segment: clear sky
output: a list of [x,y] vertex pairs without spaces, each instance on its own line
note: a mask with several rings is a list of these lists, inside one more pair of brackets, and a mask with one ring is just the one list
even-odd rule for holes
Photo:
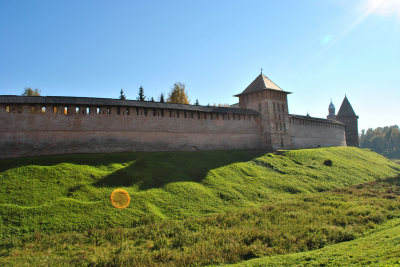
[[41,88],[42,95],[57,96],[76,96],[117,98],[122,87],[128,99],[136,99],[139,87],[143,86],[146,96],[156,98],[162,92],[167,93],[175,82],[185,82],[189,97],[193,104],[197,98],[201,105],[220,103],[234,104],[239,101],[233,95],[241,92],[260,74],[260,70],[285,91],[294,92],[289,97],[289,110],[291,114],[305,115],[308,111],[311,116],[326,118],[331,97],[338,110],[346,93],[359,119],[359,129],[400,124],[400,0],[340,0],[218,1],[196,0],[174,1],[73,1],[35,1],[1,0],[0,8],[0,95],[21,95],[25,86]]

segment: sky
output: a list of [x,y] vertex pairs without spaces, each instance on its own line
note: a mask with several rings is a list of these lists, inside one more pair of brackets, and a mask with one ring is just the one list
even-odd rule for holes
[[166,1],[88,1],[62,0],[40,1],[1,0],[0,8],[0,95],[21,95],[25,86],[41,89],[42,95],[117,98],[122,88],[128,99],[136,99],[139,87],[143,86],[145,95],[156,99],[162,92],[167,95],[175,82],[184,83],[192,104],[198,99],[201,105],[224,103],[234,104],[239,100],[232,95],[240,93],[259,75],[262,69],[264,74],[285,91],[292,92],[288,99],[289,113],[324,118],[328,115],[328,108],[331,98],[338,111],[346,94],[359,118],[359,130],[400,124],[400,0],[338,0],[220,1],[216,0]]

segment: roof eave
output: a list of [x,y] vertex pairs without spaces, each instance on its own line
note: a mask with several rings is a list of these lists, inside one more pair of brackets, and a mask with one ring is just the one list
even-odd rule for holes
[[252,93],[266,90],[270,90],[274,91],[281,92],[288,94],[292,94],[294,92],[289,92],[281,90],[273,89],[269,88],[265,88],[263,89],[262,89],[246,93],[243,93],[243,92],[239,94],[233,95],[236,97],[241,96],[239,95],[244,95]]

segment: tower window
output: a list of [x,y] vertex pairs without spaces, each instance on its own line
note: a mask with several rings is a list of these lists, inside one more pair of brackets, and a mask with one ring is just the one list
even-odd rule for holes
[[280,111],[280,107],[278,103],[277,108],[278,106],[278,111]]
[[276,123],[276,129],[279,130],[278,125],[278,123]]
[[273,103],[273,110],[275,111],[276,110],[275,107],[275,103]]
[[259,104],[259,111],[263,110],[262,109],[262,106],[260,102]]

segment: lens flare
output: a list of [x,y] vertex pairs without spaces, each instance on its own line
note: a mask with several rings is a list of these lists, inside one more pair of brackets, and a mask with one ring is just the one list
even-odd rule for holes
[[113,191],[111,195],[111,201],[115,208],[123,209],[125,208],[129,205],[130,201],[130,199],[129,195],[125,190],[121,189],[117,189]]

